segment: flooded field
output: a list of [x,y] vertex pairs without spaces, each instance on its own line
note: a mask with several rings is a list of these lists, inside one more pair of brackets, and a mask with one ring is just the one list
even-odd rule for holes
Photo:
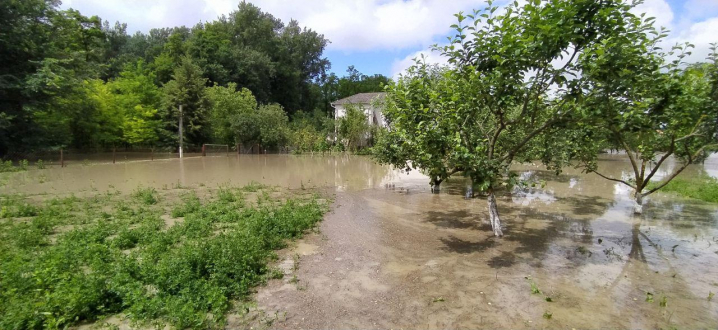
[[[428,192],[428,179],[417,173],[403,174],[361,157],[339,156],[242,155],[226,157],[218,157],[58,167],[4,175],[0,192],[31,194],[87,194],[113,189],[130,192],[139,185],[157,188],[190,185],[246,184],[253,181],[287,188],[322,187],[336,196],[333,209],[322,222],[319,234],[313,234],[282,255],[280,266],[289,264],[286,277],[259,288],[256,299],[260,309],[276,318],[248,320],[240,311],[229,316],[230,328],[254,325],[275,328],[615,328],[673,329],[718,328],[718,297],[711,298],[718,290],[718,206],[661,193],[649,197],[642,216],[634,216],[627,187],[570,169],[557,176],[536,166],[526,165],[516,168],[527,179],[546,180],[547,186],[502,196],[498,203],[505,227],[503,240],[492,237],[484,198],[463,199],[465,182],[459,177],[448,181],[437,196]],[[626,176],[631,166],[619,156],[607,156],[598,164],[602,173],[615,177]],[[718,174],[715,156],[705,166],[689,168],[683,175]]]

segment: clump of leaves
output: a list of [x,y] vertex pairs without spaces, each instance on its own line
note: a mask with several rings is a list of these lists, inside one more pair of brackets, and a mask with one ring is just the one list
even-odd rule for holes
[[541,294],[541,290],[540,290],[535,282],[529,277],[525,277],[529,282],[531,289],[531,293],[534,294]]
[[158,202],[157,191],[153,188],[139,188],[133,192],[133,197],[134,197],[141,202],[146,205],[153,205]]
[[668,298],[664,295],[663,294],[659,302],[660,307],[667,307],[667,304]]
[[36,163],[36,167],[39,169],[45,169],[46,167],[46,166],[43,160],[42,159],[38,159]]
[[646,292],[646,297],[645,301],[651,303],[655,302],[654,301],[653,294],[649,292]]
[[714,293],[709,291],[709,293],[707,299],[709,302],[712,301],[713,298],[715,294]]
[[545,311],[543,315],[543,319],[544,318],[548,320],[552,319],[553,313],[549,311]]

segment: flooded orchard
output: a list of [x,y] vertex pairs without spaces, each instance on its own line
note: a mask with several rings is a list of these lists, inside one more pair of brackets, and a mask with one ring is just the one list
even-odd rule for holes
[[[280,254],[279,266],[288,276],[259,288],[255,297],[260,311],[277,318],[259,325],[277,328],[595,328],[718,328],[718,298],[710,299],[718,288],[718,206],[661,192],[648,197],[643,215],[633,216],[633,204],[628,187],[570,169],[557,176],[535,165],[516,166],[524,179],[546,180],[545,188],[530,188],[499,197],[499,211],[504,220],[505,238],[493,238],[484,199],[464,199],[465,181],[459,177],[448,180],[439,194],[430,194],[427,178],[413,171],[408,175],[357,156],[233,155],[229,157],[203,157],[183,159],[58,167],[4,175],[0,192],[33,195],[89,194],[114,189],[129,193],[139,186],[160,188],[182,186],[260,183],[295,189],[318,187],[334,195],[334,205],[316,232]],[[604,174],[617,178],[627,176],[631,165],[620,156],[605,155],[598,165]],[[239,311],[229,316],[230,329],[262,322],[262,317],[252,320]],[[689,168],[683,175],[709,174],[715,176],[718,169],[714,156],[705,166]]]

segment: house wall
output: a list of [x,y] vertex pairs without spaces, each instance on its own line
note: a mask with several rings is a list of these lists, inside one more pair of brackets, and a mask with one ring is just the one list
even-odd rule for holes
[[[386,123],[385,123],[381,108],[377,107],[367,104],[354,104],[363,110],[365,115],[367,118],[367,122],[371,125],[376,125],[382,127],[386,127]],[[346,109],[345,105],[335,105],[335,118],[338,119],[346,116]],[[373,118],[377,119],[377,123],[374,123]]]

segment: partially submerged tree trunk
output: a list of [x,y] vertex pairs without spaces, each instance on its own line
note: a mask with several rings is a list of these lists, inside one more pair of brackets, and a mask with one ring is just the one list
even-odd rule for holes
[[637,214],[642,214],[643,205],[643,195],[640,191],[636,191],[635,196],[634,213]]
[[502,237],[503,235],[501,228],[501,223],[498,211],[495,195],[493,189],[489,187],[488,193],[488,197],[487,199],[490,218],[491,225],[495,236],[498,237]]
[[440,186],[443,180],[438,178],[435,178],[430,181],[431,186],[431,192],[435,194],[439,194],[440,192]]

